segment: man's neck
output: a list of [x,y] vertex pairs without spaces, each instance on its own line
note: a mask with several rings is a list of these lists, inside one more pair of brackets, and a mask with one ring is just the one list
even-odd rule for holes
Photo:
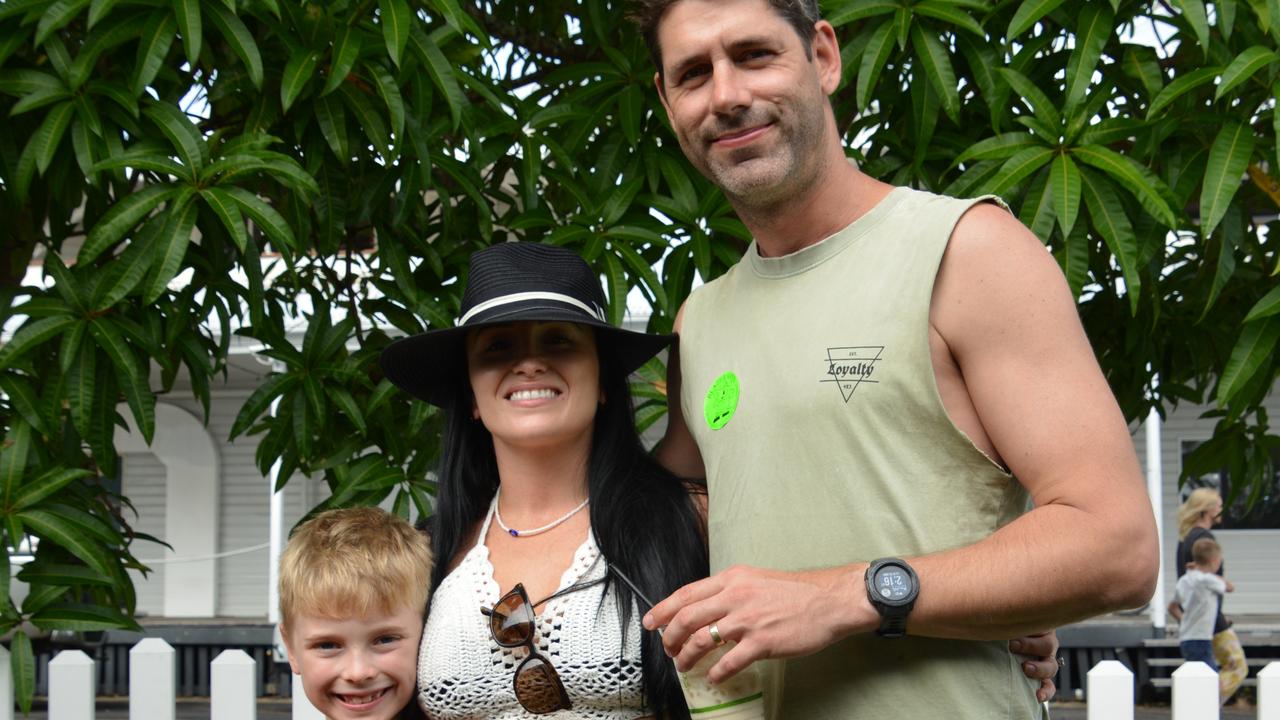
[[845,159],[841,150],[840,156],[827,164],[828,171],[818,178],[808,190],[793,200],[768,207],[748,207],[733,203],[738,215],[751,232],[761,256],[778,257],[790,254],[815,244],[839,231],[867,213],[892,190],[893,186],[871,178]]

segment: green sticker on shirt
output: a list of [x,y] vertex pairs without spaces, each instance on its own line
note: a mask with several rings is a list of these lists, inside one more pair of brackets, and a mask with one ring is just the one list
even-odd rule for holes
[[740,392],[738,379],[733,372],[725,372],[714,381],[708,391],[704,403],[704,416],[709,427],[713,430],[718,430],[724,427],[734,415],[738,404]]

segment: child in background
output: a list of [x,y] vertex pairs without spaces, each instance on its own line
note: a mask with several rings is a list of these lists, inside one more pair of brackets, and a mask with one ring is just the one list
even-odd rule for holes
[[416,713],[416,705],[406,710],[414,696],[418,647],[422,632],[432,561],[426,537],[402,519],[378,508],[348,508],[324,512],[304,523],[292,536],[281,557],[280,578],[281,632],[293,673],[300,675],[307,698],[329,720],[390,720]]
[[1214,622],[1220,600],[1224,593],[1234,591],[1234,585],[1215,574],[1222,563],[1221,547],[1211,538],[1201,538],[1192,545],[1192,563],[1176,584],[1175,599],[1183,610],[1179,626],[1180,651],[1185,661],[1202,661],[1217,673],[1218,668],[1212,649]]

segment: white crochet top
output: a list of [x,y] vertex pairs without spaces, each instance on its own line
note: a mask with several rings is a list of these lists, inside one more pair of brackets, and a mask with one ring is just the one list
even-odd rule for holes
[[[484,541],[493,515],[492,503],[475,546],[469,550],[457,568],[443,579],[433,596],[418,659],[418,702],[429,718],[439,720],[485,719],[498,720],[535,717],[523,709],[514,695],[513,680],[516,667],[528,654],[528,647],[502,648],[492,639],[487,618],[479,609],[494,607],[501,595]],[[625,648],[617,613],[617,598],[612,588],[601,603],[601,585],[595,585],[548,600],[536,624],[538,652],[552,662],[572,702],[572,709],[539,717],[631,720],[648,714],[642,709],[639,610],[633,604],[632,625],[626,634]],[[559,589],[604,577],[607,569],[590,529],[561,578]]]

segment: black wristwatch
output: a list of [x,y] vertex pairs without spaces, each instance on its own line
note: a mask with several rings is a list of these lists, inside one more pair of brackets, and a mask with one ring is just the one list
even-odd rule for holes
[[881,616],[881,626],[875,631],[878,636],[888,638],[899,638],[905,636],[907,618],[919,594],[919,582],[916,573],[905,561],[897,558],[882,558],[871,563],[865,574],[866,589],[869,601]]

